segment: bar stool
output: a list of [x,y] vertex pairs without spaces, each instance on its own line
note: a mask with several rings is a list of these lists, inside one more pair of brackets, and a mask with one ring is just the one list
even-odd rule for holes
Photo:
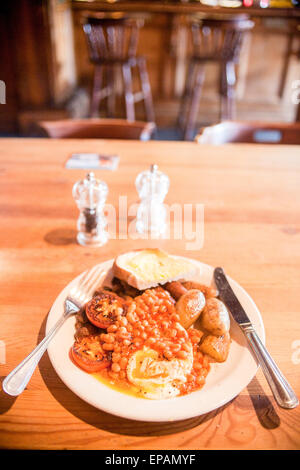
[[300,58],[300,25],[299,20],[289,20],[288,24],[287,41],[286,49],[283,62],[280,76],[280,80],[278,92],[279,97],[281,98],[283,97],[286,85],[290,62],[292,57],[295,57],[299,62]]
[[[135,121],[135,104],[139,101],[144,101],[146,120],[149,122],[154,122],[154,112],[150,85],[147,70],[145,57],[141,56],[137,56],[137,50],[139,29],[143,26],[143,19],[127,18],[103,18],[87,17],[83,27],[87,39],[90,61],[95,65],[94,80],[91,103],[91,116],[98,117],[100,102],[107,97],[107,112],[109,117],[116,117],[115,110],[116,89],[118,84],[117,78],[118,78],[117,72],[121,71],[123,79],[125,97],[126,119],[130,121]],[[135,66],[137,69],[141,85],[141,91],[133,94],[132,70]]]
[[184,138],[186,141],[193,137],[205,71],[205,64],[213,62],[218,63],[220,67],[219,92],[221,99],[220,116],[220,120],[233,119],[235,112],[235,103],[234,88],[236,81],[235,67],[239,60],[240,51],[245,33],[253,28],[254,23],[244,16],[242,17],[236,17],[229,20],[211,19],[192,20],[191,25],[193,53],[189,64],[185,90],[180,108],[178,123],[183,130]]

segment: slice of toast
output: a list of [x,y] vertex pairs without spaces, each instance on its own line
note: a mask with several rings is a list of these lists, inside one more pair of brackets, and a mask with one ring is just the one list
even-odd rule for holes
[[146,249],[133,251],[120,255],[114,260],[113,271],[114,276],[126,282],[139,290],[143,290],[173,281],[178,280],[187,279],[196,274],[197,268],[195,264],[190,261],[170,255],[163,250],[155,249]]

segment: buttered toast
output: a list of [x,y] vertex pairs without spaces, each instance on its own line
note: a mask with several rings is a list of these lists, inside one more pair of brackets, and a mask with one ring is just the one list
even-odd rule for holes
[[115,259],[113,267],[113,273],[115,277],[126,282],[133,287],[139,290],[143,290],[173,281],[183,279],[188,279],[196,273],[197,269],[195,265],[190,261],[173,256],[159,249],[148,249],[132,251],[121,255]]

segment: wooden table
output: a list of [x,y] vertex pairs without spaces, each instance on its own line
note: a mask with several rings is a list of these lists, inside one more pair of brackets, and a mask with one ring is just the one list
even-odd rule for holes
[[[120,165],[116,172],[96,172],[109,186],[108,202],[118,205],[118,195],[127,195],[129,203],[137,201],[134,181],[137,174],[154,162],[170,176],[171,184],[166,203],[205,203],[205,242],[201,251],[185,251],[185,240],[155,242],[174,253],[193,257],[211,265],[220,265],[250,293],[261,311],[266,329],[266,341],[268,349],[299,396],[300,392],[300,328],[299,319],[300,303],[299,288],[300,266],[300,147],[235,145],[212,147],[183,142],[142,142],[17,139],[0,139],[0,196],[1,224],[0,239],[1,279],[0,339],[6,345],[6,364],[0,365],[2,379],[18,364],[43,337],[47,315],[52,303],[65,285],[79,273],[95,264],[116,256],[119,252],[149,245],[148,241],[112,240],[101,249],[84,248],[75,243],[77,211],[71,193],[73,183],[85,175],[85,171],[64,169],[64,163],[72,152],[91,151],[120,155]],[[0,391],[0,444],[1,448],[43,449],[300,449],[299,409],[283,410],[276,405],[261,371],[246,389],[230,403],[206,415],[175,423],[142,423],[118,418],[93,408],[75,395],[60,381],[46,353],[22,396],[13,398]]]

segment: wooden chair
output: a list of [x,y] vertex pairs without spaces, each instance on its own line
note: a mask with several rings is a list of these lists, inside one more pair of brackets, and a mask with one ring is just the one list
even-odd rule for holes
[[[135,102],[144,101],[146,120],[149,122],[154,122],[154,111],[150,84],[148,76],[145,57],[137,55],[138,38],[139,30],[143,24],[144,19],[128,18],[124,17],[118,18],[101,18],[89,17],[85,19],[83,27],[87,40],[90,60],[95,66],[93,89],[91,103],[91,117],[99,116],[99,105],[102,100],[107,99],[107,113],[109,117],[116,117],[115,112],[116,90],[118,77],[117,72],[121,71],[124,87],[126,114],[126,118],[131,121],[135,121]],[[133,94],[133,86],[132,73],[133,67],[137,69],[141,85],[141,91]]]
[[226,121],[218,124],[202,128],[199,132],[195,139],[196,142],[203,144],[207,144],[218,145],[228,143],[249,143],[272,144],[291,144],[300,145],[300,124],[292,123],[278,123]]
[[118,119],[100,119],[70,119],[54,121],[45,121],[39,122],[40,135],[53,138],[75,138],[86,139],[91,138],[114,139],[132,139],[145,141],[150,139],[156,127],[154,123],[150,123],[138,121],[130,122],[126,120]]
[[242,17],[234,17],[229,20],[211,19],[207,19],[192,21],[191,26],[193,49],[193,53],[189,64],[185,91],[180,108],[178,124],[183,130],[184,139],[188,140],[192,138],[195,127],[202,86],[204,81],[205,65],[210,62],[219,64],[220,68],[219,91],[221,99],[220,120],[233,119],[235,112],[235,98],[234,89],[236,81],[235,67],[239,60],[240,51],[245,33],[251,30],[255,24],[243,15]]

